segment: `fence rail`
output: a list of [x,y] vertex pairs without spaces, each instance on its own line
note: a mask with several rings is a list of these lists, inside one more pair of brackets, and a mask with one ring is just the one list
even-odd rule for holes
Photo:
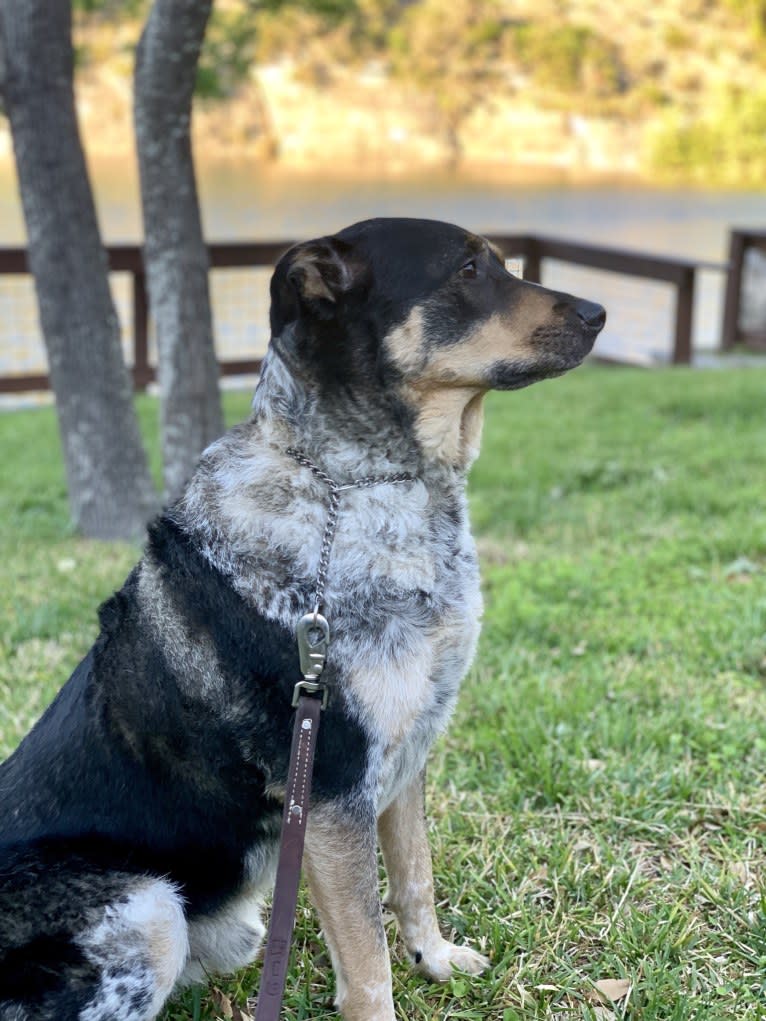
[[[550,259],[669,284],[675,288],[675,312],[671,361],[675,364],[688,364],[692,358],[692,326],[696,271],[702,268],[726,271],[730,265],[693,262],[688,260],[663,257],[527,234],[490,234],[489,239],[509,257],[524,258],[526,279],[541,283],[543,260]],[[141,246],[136,245],[111,245],[106,248],[110,272],[128,273],[131,278],[131,317],[132,371],[135,389],[143,389],[155,379],[156,371],[149,358],[149,306]],[[213,243],[208,246],[211,269],[271,267],[293,242],[289,241]],[[728,276],[722,347],[732,346],[738,321],[743,257],[748,246],[756,245],[766,252],[766,234],[749,234],[740,231],[732,233],[730,271]],[[49,389],[50,383],[46,374],[0,375],[0,394]],[[0,248],[0,275],[26,275],[30,272],[25,248]],[[255,373],[260,369],[261,358],[220,361],[220,371],[223,376]]]
[[[125,244],[106,246],[109,271],[129,274],[132,282],[131,297],[132,374],[135,390],[144,390],[156,377],[156,368],[149,361],[149,304],[141,246]],[[293,241],[277,242],[248,242],[214,243],[208,246],[211,269],[272,267]],[[17,393],[50,389],[48,374],[15,374],[0,376],[0,393]],[[26,249],[22,247],[0,248],[0,276],[8,274],[26,275],[30,273]],[[261,358],[222,360],[219,365],[222,376],[253,374],[260,370]]]

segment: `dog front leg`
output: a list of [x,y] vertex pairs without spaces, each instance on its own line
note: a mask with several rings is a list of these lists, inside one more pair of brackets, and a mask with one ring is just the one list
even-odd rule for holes
[[378,831],[389,883],[385,904],[396,915],[405,946],[419,970],[435,981],[447,981],[454,968],[477,975],[489,965],[488,959],[470,948],[455,945],[444,939],[440,932],[435,912],[432,864],[426,829],[424,797],[425,770],[417,779],[401,792],[378,819]]
[[364,821],[334,807],[318,806],[311,811],[306,834],[305,871],[312,900],[318,912],[330,952],[336,979],[336,1003],[346,1021],[394,1021],[390,962],[379,899],[374,811],[370,810]]

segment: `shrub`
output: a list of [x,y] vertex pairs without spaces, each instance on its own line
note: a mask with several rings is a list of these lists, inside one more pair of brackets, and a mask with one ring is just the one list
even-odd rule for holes
[[560,93],[583,92],[592,96],[603,97],[613,96],[624,90],[624,73],[618,48],[588,27],[569,24],[552,26],[541,22],[529,22],[515,27],[514,32],[515,49],[520,63],[531,75],[534,82],[540,86]]
[[729,89],[713,97],[702,114],[693,118],[673,109],[663,117],[650,139],[647,159],[651,168],[669,174],[688,176],[692,174],[710,181],[762,183],[766,172],[766,89],[751,91]]

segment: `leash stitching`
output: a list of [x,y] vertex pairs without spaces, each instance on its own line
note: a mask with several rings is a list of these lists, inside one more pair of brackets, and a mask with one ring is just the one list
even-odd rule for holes
[[[297,755],[297,768],[290,796],[290,808],[287,818],[288,826],[294,821],[301,826],[304,821],[303,805],[305,801],[305,795],[308,778],[308,766],[311,756],[311,745],[314,734],[313,726],[310,720],[304,720],[300,734]],[[296,787],[300,779],[301,788],[296,800]],[[292,810],[298,808],[297,813]]]

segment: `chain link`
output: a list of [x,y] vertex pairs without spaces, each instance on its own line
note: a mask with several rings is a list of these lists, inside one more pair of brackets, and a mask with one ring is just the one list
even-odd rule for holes
[[330,553],[336,531],[339,512],[340,494],[337,488],[331,488],[330,493],[330,504],[320,552],[319,564],[316,581],[314,604],[314,616],[318,614],[323,602],[330,557]]
[[387,483],[399,483],[416,481],[416,476],[405,472],[376,476],[372,475],[363,477],[344,484],[340,484],[310,460],[303,452],[291,447],[285,452],[299,464],[309,469],[313,475],[327,486],[330,492],[330,500],[327,519],[322,539],[317,576],[315,586],[314,607],[313,611],[315,619],[319,613],[323,603],[331,551],[337,527],[339,514],[340,494],[345,491],[362,488],[368,488]]

